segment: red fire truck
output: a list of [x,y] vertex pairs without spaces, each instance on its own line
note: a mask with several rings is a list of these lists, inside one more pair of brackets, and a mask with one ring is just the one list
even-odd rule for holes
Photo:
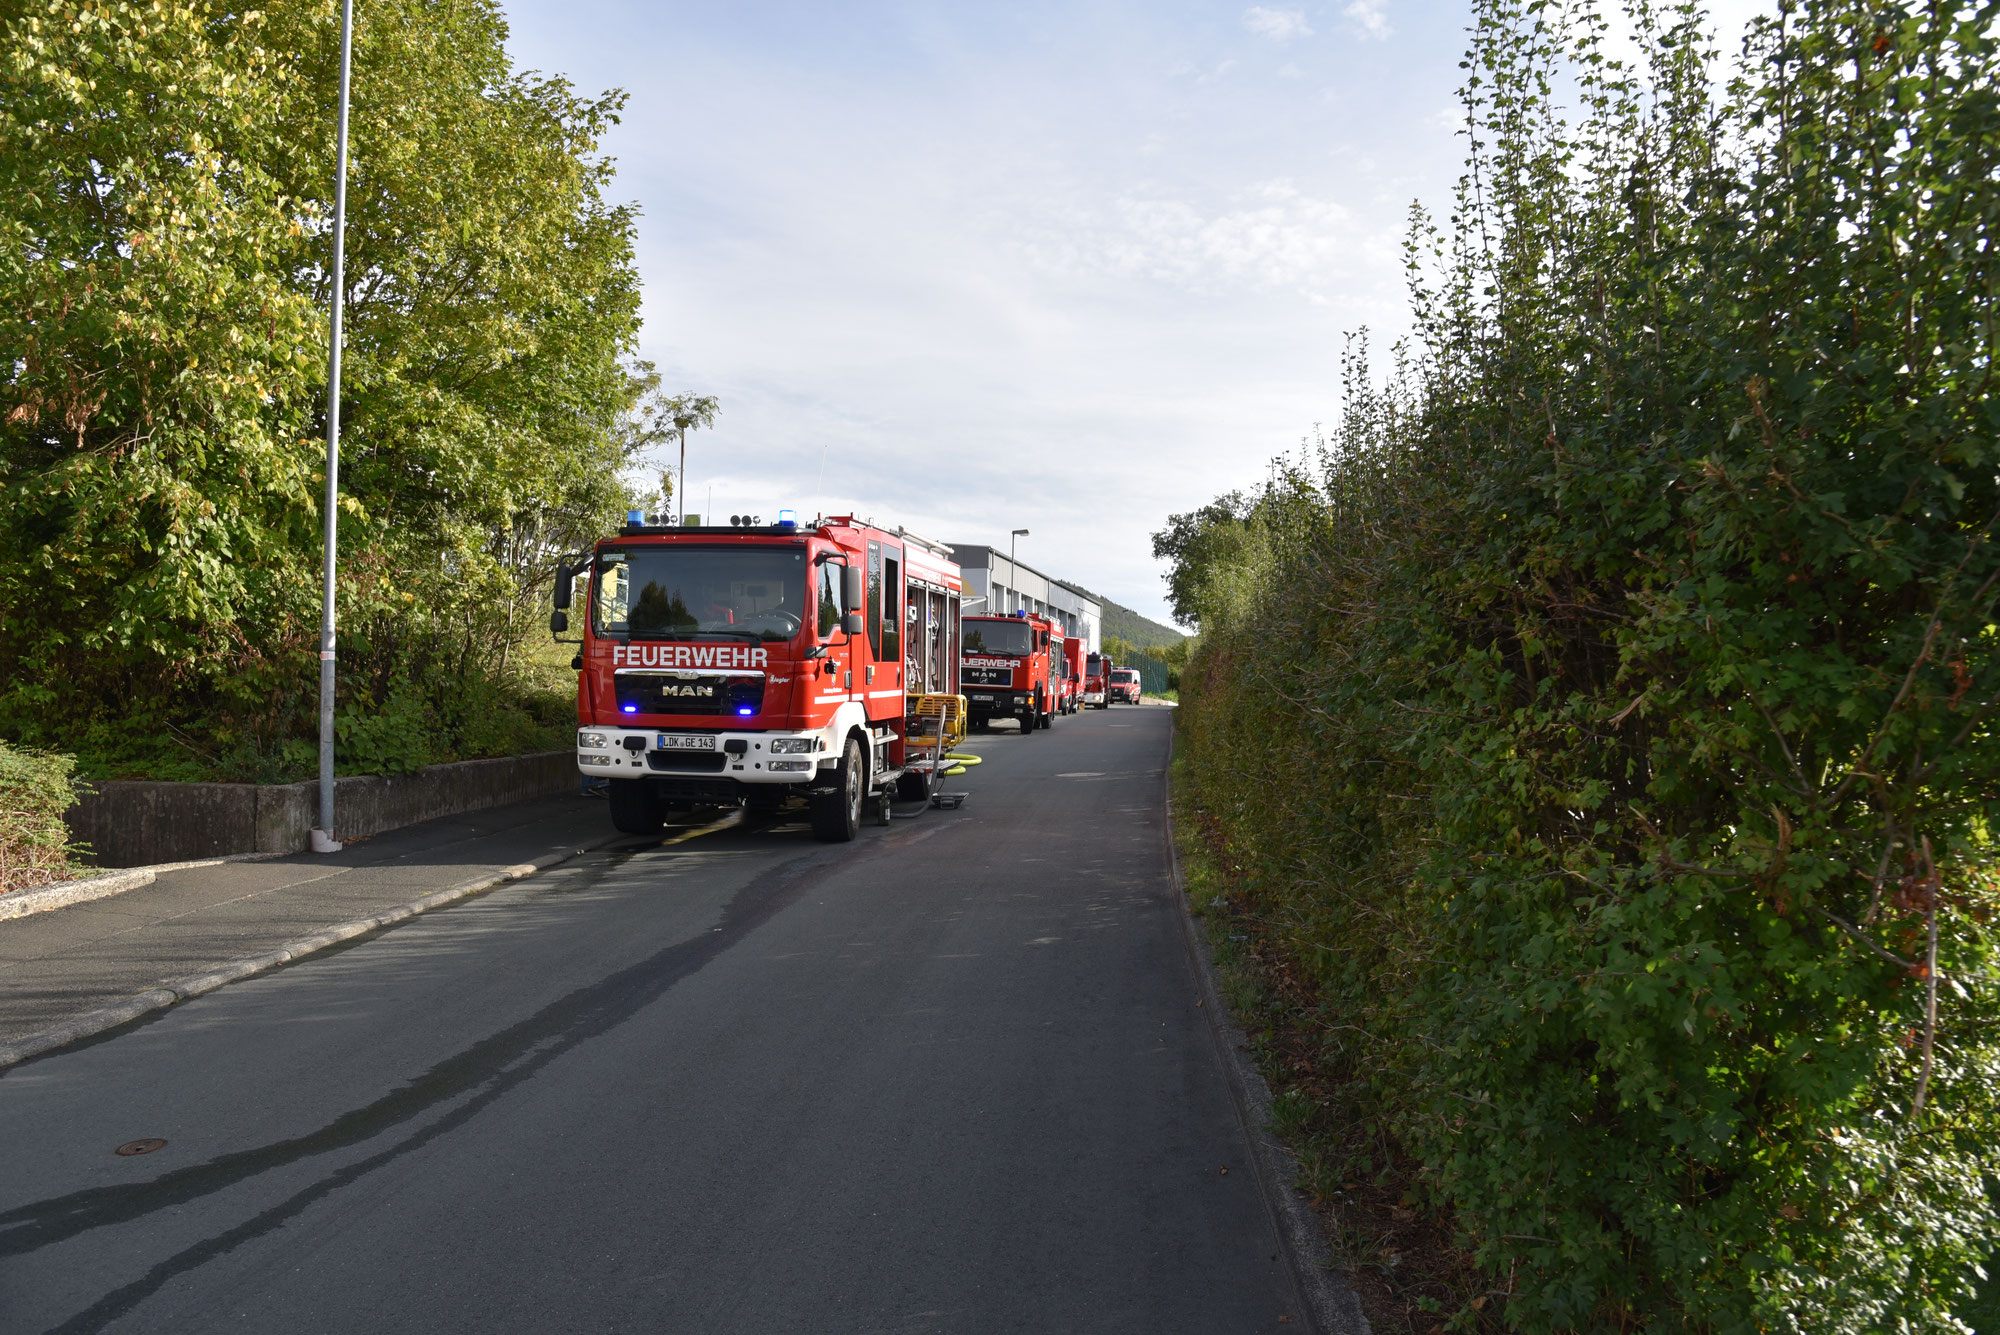
[[813,832],[824,841],[853,840],[868,806],[886,824],[890,792],[915,801],[933,794],[944,751],[963,734],[964,703],[956,694],[961,573],[943,544],[842,516],[802,526],[785,510],[771,526],[748,516],[730,526],[670,527],[633,512],[617,536],[567,560],[558,573],[552,631],[567,632],[572,589],[582,595],[577,760],[584,776],[607,778],[613,824],[628,833],[657,832],[670,812],[708,803],[772,811],[796,794],[807,798]]
[[1114,666],[1108,656],[1098,653],[1090,653],[1086,661],[1081,699],[1084,706],[1105,709],[1109,707],[1110,699],[1108,678]]
[[1085,664],[1085,641],[1080,637],[1066,637],[1062,642],[1063,654],[1062,713],[1074,714],[1080,710]]
[[1052,638],[1061,634],[1049,619],[1022,610],[1008,616],[975,616],[963,618],[963,650],[960,669],[973,730],[984,730],[993,718],[1006,717],[1016,719],[1024,733],[1051,726],[1057,702],[1055,688],[1061,677],[1054,663],[1057,650]]

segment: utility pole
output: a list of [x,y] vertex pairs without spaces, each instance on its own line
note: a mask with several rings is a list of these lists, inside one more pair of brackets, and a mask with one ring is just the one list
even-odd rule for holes
[[319,828],[311,830],[311,847],[316,853],[338,852],[343,845],[334,838],[334,794],[337,522],[341,376],[343,329],[345,203],[351,75],[353,0],[343,0],[336,153],[331,311],[327,406],[327,440],[324,516],[323,595],[319,661]]

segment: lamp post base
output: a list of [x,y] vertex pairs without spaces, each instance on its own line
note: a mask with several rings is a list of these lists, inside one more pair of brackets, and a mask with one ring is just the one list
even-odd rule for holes
[[326,830],[315,828],[310,831],[310,841],[311,851],[317,854],[328,854],[341,851],[344,846],[342,842],[332,839]]

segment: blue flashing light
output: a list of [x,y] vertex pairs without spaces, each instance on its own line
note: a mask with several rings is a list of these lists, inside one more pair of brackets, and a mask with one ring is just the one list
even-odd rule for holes
[[643,511],[636,509],[628,510],[626,518],[628,524],[641,527],[644,523],[644,515]]
[[1021,609],[1012,614],[1016,618],[1025,619],[1027,615],[1025,609]]
[[781,509],[778,513],[778,527],[797,527],[796,511],[789,509]]
[[622,712],[629,714],[635,714],[639,708],[636,704],[626,704],[622,706]]
[[738,711],[739,715],[746,716],[752,715],[755,710],[751,707],[739,707]]

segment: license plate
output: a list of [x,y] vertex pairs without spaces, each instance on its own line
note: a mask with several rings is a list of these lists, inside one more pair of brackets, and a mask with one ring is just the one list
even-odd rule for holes
[[991,695],[979,694],[973,694],[970,698],[975,701],[984,702],[990,702],[994,699]]
[[669,750],[707,750],[711,751],[715,749],[715,737],[708,735],[657,734],[656,749]]

